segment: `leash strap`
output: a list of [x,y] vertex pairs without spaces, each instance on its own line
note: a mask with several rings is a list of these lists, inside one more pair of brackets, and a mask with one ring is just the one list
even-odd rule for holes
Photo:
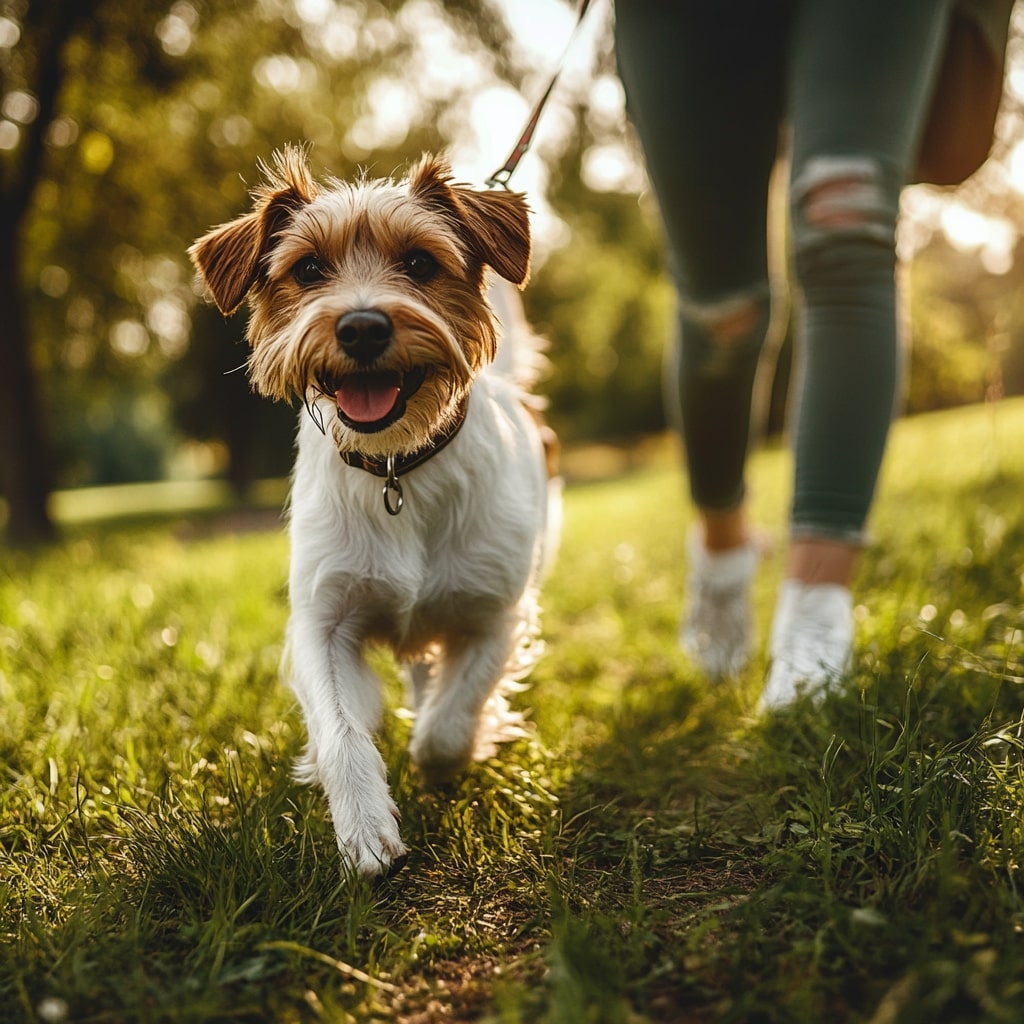
[[531,146],[536,128],[545,106],[558,80],[567,55],[572,46],[587,11],[592,0],[580,0],[576,23],[565,50],[546,88],[534,108],[519,138],[504,164],[485,181],[486,186],[508,188],[508,183],[523,157]]

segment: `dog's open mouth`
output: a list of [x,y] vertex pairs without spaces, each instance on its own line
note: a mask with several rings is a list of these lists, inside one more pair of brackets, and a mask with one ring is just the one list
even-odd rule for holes
[[417,391],[424,381],[426,371],[420,367],[403,372],[396,371],[369,371],[350,374],[337,379],[328,391],[333,390],[337,405],[338,417],[348,426],[358,431],[369,433],[380,431],[401,418],[405,411],[407,401]]

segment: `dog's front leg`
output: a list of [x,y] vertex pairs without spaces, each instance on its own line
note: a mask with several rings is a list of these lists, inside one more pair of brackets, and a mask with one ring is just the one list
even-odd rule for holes
[[291,683],[303,707],[309,738],[307,750],[297,767],[297,777],[304,781],[321,783],[327,797],[340,850],[349,867],[362,877],[374,877],[396,869],[407,854],[398,829],[399,813],[388,791],[385,764],[372,738],[381,714],[380,682],[363,659],[358,622],[321,622],[316,616],[293,615],[289,628]]
[[515,615],[500,615],[486,628],[482,628],[446,647],[417,713],[410,745],[411,757],[428,782],[446,781],[470,761],[474,751],[482,710],[488,698],[505,675],[515,646],[517,619]]

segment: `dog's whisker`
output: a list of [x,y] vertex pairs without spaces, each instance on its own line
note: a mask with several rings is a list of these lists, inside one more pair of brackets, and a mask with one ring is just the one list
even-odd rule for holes
[[303,400],[305,408],[307,413],[322,435],[326,436],[326,428],[323,417],[322,411],[317,403],[317,398],[322,397],[318,395],[310,402],[308,391]]

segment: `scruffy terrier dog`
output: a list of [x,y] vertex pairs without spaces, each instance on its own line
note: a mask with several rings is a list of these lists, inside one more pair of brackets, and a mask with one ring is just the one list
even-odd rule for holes
[[446,780],[472,758],[488,753],[506,706],[501,693],[527,670],[536,652],[536,594],[539,576],[551,546],[557,489],[551,468],[552,443],[530,394],[539,349],[524,323],[506,329],[499,356],[496,321],[487,299],[485,267],[517,286],[529,277],[530,239],[527,207],[521,194],[456,186],[444,161],[424,157],[405,182],[316,183],[301,150],[290,147],[276,154],[250,212],[207,233],[189,252],[219,309],[227,315],[249,297],[250,378],[257,392],[274,399],[300,398],[310,415],[301,417],[290,505],[290,613],[284,670],[304,709],[309,738],[298,776],[323,785],[341,852],[350,869],[365,877],[393,872],[406,857],[384,764],[373,738],[383,708],[380,684],[364,658],[367,643],[384,642],[408,665],[416,714],[409,751],[426,781]]

